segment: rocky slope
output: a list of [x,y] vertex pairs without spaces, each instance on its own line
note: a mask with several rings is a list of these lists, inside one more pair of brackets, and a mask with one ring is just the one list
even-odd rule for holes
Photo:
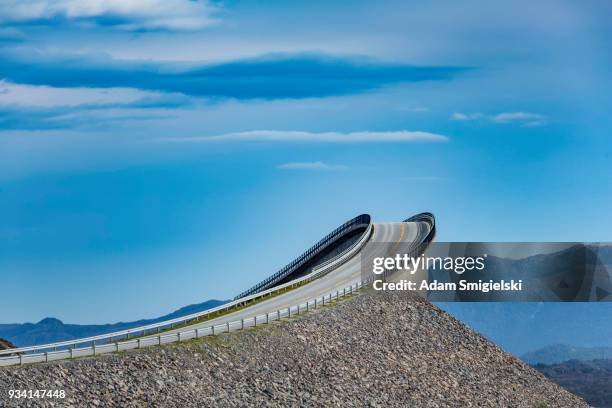
[[[180,407],[203,406],[229,407],[240,406],[277,406],[468,407],[588,407],[585,402],[549,381],[541,374],[495,346],[431,304],[415,298],[409,293],[376,293],[368,292],[332,307],[328,307],[290,321],[200,341],[153,348],[118,355],[0,370],[0,405],[23,406],[24,402],[6,400],[7,388],[36,388],[65,389],[67,397],[59,406],[111,406],[134,407],[159,406]],[[51,406],[52,400],[30,402],[31,406]]]

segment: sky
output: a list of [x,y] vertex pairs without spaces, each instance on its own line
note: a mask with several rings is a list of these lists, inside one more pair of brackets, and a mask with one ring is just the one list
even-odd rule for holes
[[0,299],[0,323],[35,322],[49,315],[70,323],[103,323],[153,317],[212,298],[228,299],[279,269],[335,227],[361,213],[370,213],[376,221],[399,221],[424,210],[436,214],[439,241],[612,241],[611,101],[612,87],[612,6],[607,1],[465,2],[381,1],[377,2],[128,0],[4,0],[0,6],[0,273],[4,290]]

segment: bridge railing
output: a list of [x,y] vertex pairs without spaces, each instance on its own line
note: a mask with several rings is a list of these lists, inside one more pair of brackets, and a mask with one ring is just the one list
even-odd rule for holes
[[[324,250],[347,234],[357,229],[371,225],[371,217],[367,214],[362,214],[346,222],[334,230],[302,254],[297,258],[274,274],[245,291],[239,294],[235,299],[250,295],[260,291],[271,287],[289,276],[298,269]],[[343,256],[340,253],[338,257]],[[349,249],[342,252],[349,251]]]
[[23,365],[92,356],[134,349],[183,341],[242,330],[264,324],[269,324],[275,321],[296,316],[327,305],[344,297],[353,295],[363,287],[369,284],[371,280],[363,282],[359,281],[343,288],[294,305],[263,314],[256,315],[249,318],[226,322],[226,323],[191,329],[165,334],[161,333],[157,335],[144,338],[132,339],[105,344],[59,350],[34,353],[20,353],[0,358],[0,366]]
[[[158,345],[235,331],[285,318],[326,304],[352,294],[371,283],[374,277],[368,277],[341,289],[289,307],[247,318],[210,326],[156,334],[154,332],[195,321],[219,312],[226,311],[255,299],[262,298],[315,279],[338,267],[338,262],[345,262],[361,250],[372,234],[373,227],[370,222],[366,231],[359,240],[344,252],[344,256],[314,270],[309,275],[258,293],[244,297],[212,309],[172,320],[103,335],[42,345],[4,350],[0,350],[0,366],[19,365],[90,356],[139,348],[154,345]],[[429,234],[411,251],[411,255],[416,256],[424,251],[435,235],[435,221],[430,213],[429,216],[422,219],[412,217],[404,222],[426,222],[430,224]],[[130,339],[130,335],[147,337]]]
[[43,351],[54,352],[63,351],[60,349],[74,349],[81,348],[85,345],[92,347],[103,347],[122,339],[126,341],[132,337],[149,335],[176,327],[212,318],[221,313],[230,312],[252,301],[274,295],[297,286],[307,283],[324,275],[359,252],[370,236],[373,228],[369,223],[366,232],[353,245],[343,252],[341,257],[334,258],[336,263],[314,269],[310,274],[297,279],[251,295],[245,296],[211,309],[181,317],[148,325],[100,335],[40,345],[0,350],[0,365],[1,367],[6,356],[39,352]]

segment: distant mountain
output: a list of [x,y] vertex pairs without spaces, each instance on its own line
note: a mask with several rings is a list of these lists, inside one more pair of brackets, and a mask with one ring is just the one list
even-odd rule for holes
[[[523,280],[523,287],[520,292],[489,291],[454,291],[454,298],[464,302],[487,301],[532,301],[536,300],[557,301],[567,301],[612,300],[612,281],[610,275],[611,248],[607,246],[597,246],[577,244],[555,252],[534,255],[518,259],[488,255],[484,270],[470,270],[460,274],[447,271],[443,268],[429,270],[430,279],[458,283],[463,280],[474,282],[506,279]],[[453,256],[479,256],[488,251],[486,244],[476,244],[472,246],[457,245],[456,249],[447,249],[445,245],[439,249],[450,251]],[[442,301],[449,299],[448,294],[433,291],[428,294],[428,299],[434,301]],[[517,251],[533,250],[531,245],[518,246]],[[543,249],[552,250],[562,246],[560,243]],[[499,248],[509,250],[504,245]]]
[[546,347],[530,352],[524,354],[521,359],[527,363],[532,365],[539,364],[552,364],[561,363],[570,360],[574,360],[585,361],[597,359],[612,359],[612,347],[579,347],[559,344]]
[[612,408],[612,359],[600,359],[585,361],[571,360],[560,364],[546,365],[540,364],[533,367],[544,374],[547,378],[573,393],[581,397],[594,407],[605,408]]
[[12,343],[4,339],[0,338],[0,350],[8,349],[16,347],[12,344]]
[[481,333],[501,347],[517,356],[554,344],[569,344],[582,347],[594,347],[599,346],[612,347],[612,302],[496,302],[488,303],[466,302],[438,302],[436,305]]
[[[580,347],[590,347],[599,346],[612,347],[612,301],[584,302],[473,302],[474,298],[483,297],[483,294],[463,296],[462,302],[434,302],[441,308],[488,338],[504,349],[518,356],[554,344],[570,344]],[[607,300],[611,291],[610,272],[612,268],[612,246],[573,245],[566,249],[555,253],[536,255],[516,260],[491,256],[487,263],[487,279],[503,278],[510,275],[514,277],[535,274],[552,282],[550,289],[561,299],[570,300],[575,299],[574,295],[585,295],[593,287],[592,283],[596,282],[594,293]],[[593,358],[602,356],[596,354]]]
[[152,319],[146,319],[130,322],[121,322],[112,324],[94,325],[65,324],[61,321],[55,318],[46,318],[37,323],[9,324],[0,324],[0,337],[4,338],[8,340],[19,347],[70,340],[78,338],[93,336],[122,330],[172,319],[188,315],[213,308],[225,303],[228,301],[216,300],[209,300],[202,303],[186,306],[167,315]]

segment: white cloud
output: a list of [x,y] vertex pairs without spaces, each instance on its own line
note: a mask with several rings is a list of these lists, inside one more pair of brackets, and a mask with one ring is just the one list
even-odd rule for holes
[[61,106],[70,107],[86,104],[97,105],[119,104],[132,103],[147,98],[152,98],[161,97],[162,94],[154,92],[144,91],[128,88],[60,88],[45,86],[38,86],[18,84],[0,80],[0,106],[7,105],[13,106],[42,107],[57,107]]
[[20,23],[32,21],[51,20],[59,18],[73,20],[93,20],[100,19],[100,24],[110,24],[105,18],[113,21],[113,25],[126,30],[156,29],[179,30],[197,30],[215,23],[213,16],[215,9],[208,0],[4,0],[0,10],[0,22],[9,23]]
[[219,142],[242,141],[273,142],[319,142],[342,143],[385,142],[444,142],[450,139],[446,136],[427,132],[417,131],[399,131],[375,132],[371,131],[342,133],[338,132],[323,132],[319,133],[300,131],[288,131],[257,130],[250,131],[230,133],[212,136],[192,137],[167,137],[154,140],[157,142],[173,142],[177,143],[200,142]]
[[456,112],[451,115],[451,120],[462,121],[469,121],[481,119],[483,115],[480,113],[469,113],[469,114],[458,112]]
[[455,112],[450,117],[451,120],[460,121],[488,120],[497,123],[504,124],[515,123],[520,124],[521,127],[535,127],[544,126],[548,123],[546,116],[540,114],[520,111],[518,112],[504,112],[493,115],[485,116],[480,113],[467,113]]
[[496,115],[492,117],[492,120],[499,123],[519,122],[530,121],[540,121],[546,118],[540,114],[525,112],[504,112]]
[[317,161],[315,162],[294,162],[282,164],[276,167],[279,169],[288,170],[295,170],[318,171],[340,171],[348,169],[348,167],[343,165],[339,165],[327,164],[321,161]]

